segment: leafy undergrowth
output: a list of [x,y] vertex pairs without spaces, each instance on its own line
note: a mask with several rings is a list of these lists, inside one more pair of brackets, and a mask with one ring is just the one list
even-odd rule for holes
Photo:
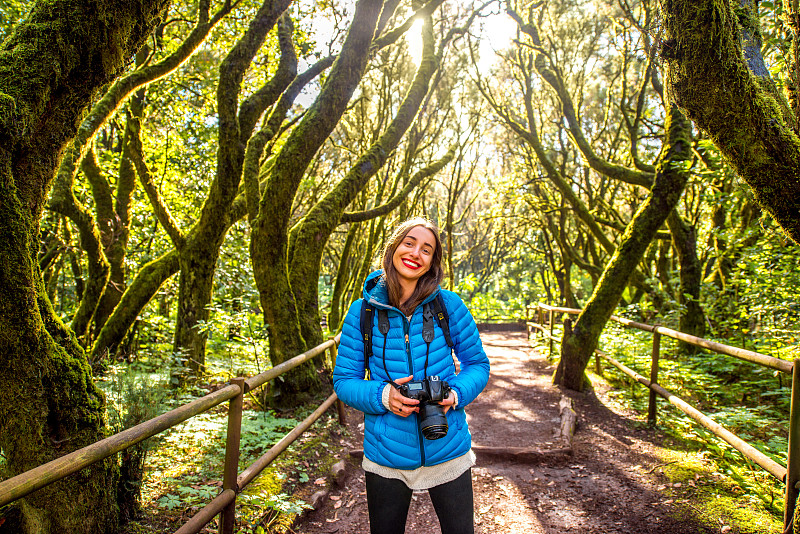
[[[728,524],[708,525],[718,532],[740,532],[769,533],[782,531],[784,484],[658,396],[658,426],[667,436],[657,451],[663,458],[664,485],[658,487],[686,513],[692,513],[699,520],[721,516],[729,518]],[[778,463],[785,466],[786,460],[790,392],[790,380],[773,371],[720,354],[703,352],[694,355],[679,353],[676,343],[662,336],[659,384],[728,429]],[[586,370],[595,387],[606,390],[604,397],[622,412],[638,414],[632,424],[647,425],[649,390],[603,360],[601,376],[595,373],[593,360]],[[598,347],[644,377],[649,377],[652,339],[649,334],[608,324]],[[558,353],[558,343],[554,343],[554,353]],[[541,347],[546,350],[547,344],[544,340]]]

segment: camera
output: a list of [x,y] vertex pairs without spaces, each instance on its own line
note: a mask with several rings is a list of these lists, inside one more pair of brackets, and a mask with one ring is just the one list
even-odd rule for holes
[[422,380],[409,382],[399,386],[398,391],[406,397],[419,400],[419,427],[424,437],[430,440],[442,438],[447,434],[448,428],[447,420],[442,406],[438,404],[447,397],[450,390],[448,383],[437,376],[431,376]]

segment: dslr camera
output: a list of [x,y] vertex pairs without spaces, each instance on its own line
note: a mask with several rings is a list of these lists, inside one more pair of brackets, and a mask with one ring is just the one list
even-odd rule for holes
[[440,380],[439,376],[431,376],[421,380],[408,382],[399,386],[398,391],[406,397],[419,400],[419,427],[424,437],[430,440],[434,440],[444,437],[448,431],[448,425],[443,406],[438,403],[446,398],[451,389],[446,381]]

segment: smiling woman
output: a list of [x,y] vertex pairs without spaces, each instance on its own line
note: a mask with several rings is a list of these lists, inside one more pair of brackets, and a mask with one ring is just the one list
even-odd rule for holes
[[[470,473],[474,458],[464,407],[477,397],[488,381],[489,365],[474,320],[458,295],[440,288],[442,251],[438,227],[424,218],[413,218],[399,225],[389,239],[382,258],[383,270],[372,273],[365,282],[364,297],[351,306],[344,323],[334,377],[334,389],[342,401],[365,413],[364,467],[371,532],[384,534],[403,533],[413,490],[428,490],[444,534],[473,533],[473,498]],[[462,368],[457,370],[451,347]]]

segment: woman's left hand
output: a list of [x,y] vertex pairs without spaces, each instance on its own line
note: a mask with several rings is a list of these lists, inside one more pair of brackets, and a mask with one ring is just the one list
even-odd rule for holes
[[445,415],[449,409],[452,408],[455,402],[455,396],[449,391],[446,398],[438,403],[444,408]]

